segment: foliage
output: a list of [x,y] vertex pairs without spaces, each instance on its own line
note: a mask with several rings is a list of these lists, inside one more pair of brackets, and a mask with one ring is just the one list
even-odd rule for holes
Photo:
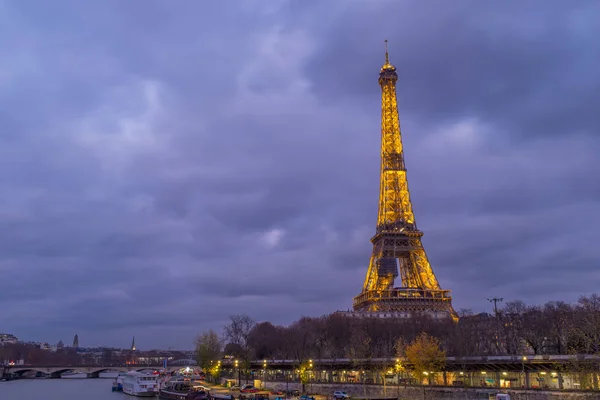
[[305,361],[300,365],[299,369],[300,383],[304,385],[308,383],[309,381],[312,365],[309,361]]
[[198,364],[203,370],[211,372],[211,368],[218,364],[221,354],[222,344],[217,333],[212,330],[209,330],[198,336],[196,340],[196,355]]
[[421,379],[424,373],[435,372],[441,371],[445,365],[446,354],[444,350],[441,349],[439,340],[425,333],[421,333],[416,339],[407,346],[405,351],[407,360],[412,366],[416,378]]

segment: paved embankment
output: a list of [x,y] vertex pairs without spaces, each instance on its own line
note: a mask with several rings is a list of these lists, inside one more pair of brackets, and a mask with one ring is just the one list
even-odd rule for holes
[[[390,386],[386,388],[378,385],[353,385],[325,384],[311,384],[305,386],[306,390],[312,393],[321,395],[325,398],[330,398],[335,390],[345,390],[351,397],[374,398],[394,397],[403,400],[485,400],[489,399],[490,394],[500,393],[499,389],[442,387],[400,387]],[[510,394],[512,400],[600,400],[600,392],[583,392],[520,390],[504,390],[501,392]],[[297,383],[275,382],[263,382],[264,387],[268,389],[280,389],[301,390],[301,385]]]

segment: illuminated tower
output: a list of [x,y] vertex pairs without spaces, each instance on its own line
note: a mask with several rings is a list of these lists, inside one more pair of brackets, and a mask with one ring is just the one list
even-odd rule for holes
[[[396,316],[407,316],[413,313],[427,313],[437,317],[450,316],[456,319],[456,314],[452,306],[450,290],[442,290],[430,265],[421,241],[423,234],[417,227],[410,198],[406,174],[396,96],[396,83],[398,79],[395,67],[389,63],[386,39],[385,63],[380,70],[379,81],[382,92],[381,157],[379,205],[376,232],[371,239],[373,250],[362,291],[353,301],[353,307],[356,312],[376,312]],[[394,283],[399,275],[402,285],[395,288]]]
[[130,349],[133,351],[137,350],[136,349],[135,342],[135,337],[133,337],[131,347]]

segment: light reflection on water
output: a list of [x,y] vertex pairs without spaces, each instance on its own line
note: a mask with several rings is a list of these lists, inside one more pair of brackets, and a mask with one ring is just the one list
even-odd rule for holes
[[131,400],[136,398],[124,394],[111,391],[113,379],[24,379],[5,382],[0,382],[0,400]]

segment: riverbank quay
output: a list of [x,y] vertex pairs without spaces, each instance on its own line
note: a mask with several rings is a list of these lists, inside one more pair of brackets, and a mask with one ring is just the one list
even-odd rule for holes
[[437,386],[463,388],[506,389],[528,389],[552,391],[600,391],[600,356],[583,354],[576,355],[483,356],[457,357],[447,357],[442,371],[428,371],[416,378],[412,371],[412,367],[404,358],[336,359],[289,360],[257,360],[249,362],[249,368],[243,370],[230,360],[223,360],[220,378],[226,377],[237,382],[259,380],[263,382],[299,382],[303,380],[308,383],[320,384],[349,385],[364,383],[388,387],[407,386]]
[[[505,393],[510,395],[511,400],[600,400],[600,392],[567,391],[527,390],[510,389],[504,390],[493,388],[465,388],[430,386],[414,386],[384,387],[380,385],[365,385],[357,384],[351,385],[329,384],[311,384],[304,387],[310,393],[330,400],[335,390],[345,390],[351,398],[373,399],[388,398],[396,398],[400,400],[454,400],[488,400],[490,396],[500,393]],[[263,388],[271,390],[279,390],[287,388],[291,390],[302,390],[302,384],[294,382],[263,382]]]

